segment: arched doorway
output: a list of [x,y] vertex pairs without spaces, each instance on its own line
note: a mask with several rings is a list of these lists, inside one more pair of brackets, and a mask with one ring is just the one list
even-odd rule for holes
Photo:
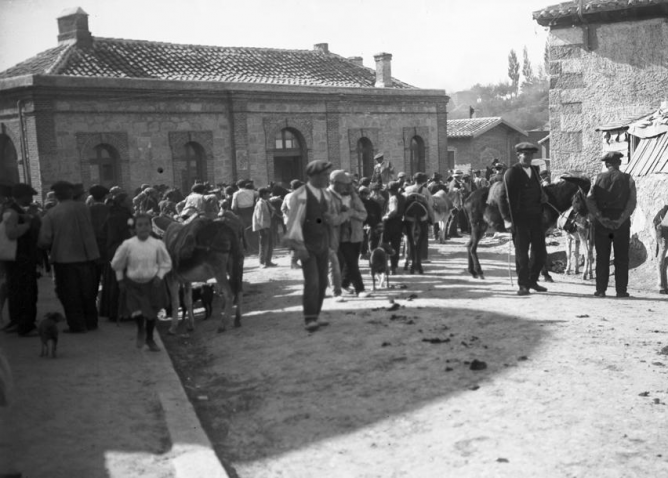
[[417,172],[421,172],[426,173],[425,150],[425,146],[424,141],[421,137],[416,135],[412,137],[410,147],[410,156],[411,176]]
[[17,152],[11,139],[6,134],[0,134],[0,178],[3,182],[18,183],[20,182]]
[[304,165],[306,161],[306,153],[302,136],[298,131],[291,128],[284,128],[275,135],[274,142],[274,149],[273,153],[274,167],[274,182],[279,183],[287,187],[293,179],[298,179],[303,180]]
[[363,137],[358,140],[357,145],[358,169],[359,177],[372,177],[374,166],[374,152],[373,145],[370,139]]
[[102,185],[108,188],[115,186],[122,186],[121,181],[119,158],[117,150],[112,146],[108,144],[98,144],[92,148],[89,159],[91,170],[91,179],[92,183]]
[[206,182],[207,178],[206,161],[204,148],[198,142],[189,142],[184,145],[183,168],[181,175],[182,185],[181,183],[182,192],[188,194],[193,184],[197,181]]

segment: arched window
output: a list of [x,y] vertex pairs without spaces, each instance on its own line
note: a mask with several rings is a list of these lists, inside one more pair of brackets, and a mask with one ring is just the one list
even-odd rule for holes
[[360,177],[372,177],[374,166],[374,151],[372,142],[367,137],[363,137],[358,140],[357,145],[358,169],[358,173]]
[[287,186],[294,179],[303,179],[303,173],[306,161],[306,152],[302,135],[297,130],[290,128],[284,128],[275,135],[273,155],[274,161],[274,182]]
[[99,144],[92,148],[90,160],[91,174],[91,181],[109,188],[113,186],[121,185],[119,162],[119,157],[118,153],[114,147],[107,144]]
[[425,153],[425,146],[424,141],[421,137],[416,135],[412,137],[411,141],[410,150],[410,155],[411,175],[417,172],[426,172]]
[[196,180],[207,182],[207,177],[206,162],[204,149],[198,142],[189,142],[184,145],[184,168],[181,175],[182,181],[182,191],[187,194]]
[[2,178],[9,182],[16,183],[20,182],[17,158],[17,153],[13,143],[9,136],[0,133],[0,178]]

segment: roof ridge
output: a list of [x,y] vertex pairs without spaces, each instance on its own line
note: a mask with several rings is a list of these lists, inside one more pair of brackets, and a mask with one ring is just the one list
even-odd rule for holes
[[210,45],[183,43],[178,43],[162,41],[119,38],[103,37],[93,37],[93,45],[96,42],[112,42],[135,43],[158,45],[165,45],[185,47],[207,48],[214,49],[256,50],[263,51],[280,51],[284,52],[288,51],[295,52],[300,52],[318,54],[322,54],[322,52],[318,50],[304,49],[289,49],[265,47],[255,47],[233,46]]
[[67,60],[75,49],[74,46],[76,45],[73,43],[66,46],[59,54],[51,66],[44,71],[44,74],[50,75],[51,74],[58,74],[58,68],[67,63]]

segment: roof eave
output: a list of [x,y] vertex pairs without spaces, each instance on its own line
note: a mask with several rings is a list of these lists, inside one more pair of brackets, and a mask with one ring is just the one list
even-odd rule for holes
[[212,92],[219,91],[255,92],[270,91],[279,91],[283,93],[300,93],[352,95],[411,97],[431,97],[448,102],[449,98],[444,90],[432,89],[414,89],[347,87],[311,86],[209,81],[192,81],[128,78],[81,77],[58,75],[26,75],[19,77],[9,78],[0,80],[0,91],[26,87],[41,87],[95,89],[105,89],[112,88],[116,89],[164,91],[173,90],[208,91]]
[[574,26],[578,26],[589,23],[613,23],[627,21],[633,21],[644,20],[654,18],[663,18],[668,17],[668,2],[660,1],[661,2],[643,5],[634,4],[625,8],[613,8],[607,9],[603,8],[593,11],[584,11],[581,18],[576,12],[569,12],[564,14],[544,15],[540,15],[544,10],[535,11],[532,15],[534,20],[541,26],[552,28],[565,28]]

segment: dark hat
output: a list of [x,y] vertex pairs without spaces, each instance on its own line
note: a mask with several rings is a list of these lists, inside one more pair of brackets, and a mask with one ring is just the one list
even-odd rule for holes
[[516,152],[536,152],[538,151],[538,147],[537,147],[533,144],[529,142],[524,142],[517,144],[515,147]]
[[19,183],[12,186],[11,193],[12,197],[16,198],[23,197],[28,195],[33,196],[39,194],[31,186],[27,184]]
[[383,152],[379,152],[381,153],[377,153],[374,157],[374,160],[380,159],[384,157],[384,153]]
[[205,185],[203,184],[195,184],[191,187],[191,191],[195,193],[202,194],[204,194],[205,193],[207,189]]
[[60,192],[64,192],[68,190],[74,190],[74,186],[72,183],[65,181],[57,181],[51,186],[51,190],[57,193]]
[[73,185],[73,197],[77,198],[81,196],[86,192],[82,183],[77,183]]
[[623,153],[616,151],[612,152],[609,152],[604,155],[601,159],[601,161],[608,162],[621,162],[621,158],[623,157]]
[[246,185],[246,180],[244,179],[236,181],[236,185],[237,187],[242,188]]
[[108,193],[109,195],[109,190],[105,187],[101,185],[97,184],[90,187],[88,193],[96,200],[100,200],[104,198]]
[[418,172],[414,174],[413,178],[415,182],[420,183],[426,182],[428,178],[426,174],[422,172]]
[[308,163],[306,167],[305,171],[308,176],[312,176],[328,171],[334,166],[330,162],[321,160],[315,160]]

